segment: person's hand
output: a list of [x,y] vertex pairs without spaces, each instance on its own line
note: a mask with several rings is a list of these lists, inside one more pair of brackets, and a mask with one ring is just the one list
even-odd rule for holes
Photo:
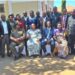
[[37,40],[38,43],[41,41]]
[[41,41],[37,40],[35,40],[38,42],[36,42],[37,44]]
[[47,44],[51,43],[50,42],[50,40],[47,40]]
[[17,39],[15,39],[13,40],[17,43],[19,43],[21,42]]
[[17,38],[18,41],[21,42],[25,39],[21,37],[22,38]]

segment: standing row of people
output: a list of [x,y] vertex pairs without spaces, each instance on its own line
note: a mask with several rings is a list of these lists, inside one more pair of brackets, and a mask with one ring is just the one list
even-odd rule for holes
[[[50,55],[48,54],[53,55],[51,54],[56,55],[56,53],[59,57],[63,57],[64,59],[68,54],[70,48],[71,52],[71,53],[75,53],[74,47],[74,43],[75,39],[74,40],[75,34],[74,32],[75,28],[74,30],[75,22],[75,10],[73,10],[72,15],[70,15],[68,14],[66,9],[63,10],[63,13],[59,13],[57,10],[57,7],[54,7],[52,12],[48,11],[47,12],[42,14],[42,16],[40,16],[40,12],[36,12],[36,16],[34,15],[34,11],[30,11],[30,16],[28,16],[27,12],[23,13],[23,17],[20,16],[20,14],[17,14],[16,17],[12,14],[11,13],[8,17],[8,19],[7,21],[5,15],[1,15],[0,28],[0,55],[3,57],[5,57],[5,52],[7,48],[7,55],[9,56],[13,55],[14,58],[17,59],[20,57],[21,57],[24,46],[25,46],[26,50],[25,48],[26,54],[28,56],[33,56],[42,55],[42,50],[44,51],[45,55]],[[48,46],[50,47],[50,51],[48,52],[46,48],[46,45],[48,48]],[[18,52],[17,50],[18,47]]]

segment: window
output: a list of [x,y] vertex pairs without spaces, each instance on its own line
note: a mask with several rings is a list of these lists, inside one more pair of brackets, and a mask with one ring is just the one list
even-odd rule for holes
[[4,13],[4,4],[0,4],[0,13]]

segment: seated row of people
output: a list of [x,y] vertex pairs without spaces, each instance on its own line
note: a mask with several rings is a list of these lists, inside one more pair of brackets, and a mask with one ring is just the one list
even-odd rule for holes
[[[18,25],[15,25],[15,29],[16,30],[12,31],[10,38],[11,40],[10,44],[10,48],[15,59],[19,58],[21,55],[23,49],[25,45],[25,41],[27,41],[27,47],[28,53],[30,57],[33,56],[42,55],[42,49],[46,56],[48,54],[53,55],[57,54],[58,56],[63,58],[67,57],[69,49],[68,51],[68,45],[67,41],[65,37],[65,33],[66,31],[62,28],[62,24],[60,23],[58,23],[57,28],[58,29],[52,28],[51,23],[52,22],[48,21],[46,23],[46,28],[45,28],[41,30],[36,28],[36,26],[33,22],[31,25],[30,29],[28,29],[25,33],[25,30]],[[47,54],[46,45],[49,45],[50,47],[50,49],[48,50],[50,50]],[[18,47],[18,51],[17,52],[16,47]]]

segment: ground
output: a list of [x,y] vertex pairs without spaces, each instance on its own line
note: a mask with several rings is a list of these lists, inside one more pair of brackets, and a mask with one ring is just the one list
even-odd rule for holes
[[20,60],[14,61],[11,56],[11,58],[7,57],[3,58],[0,58],[0,75],[75,75],[75,57],[74,56],[70,56],[66,59],[61,59],[57,57],[52,57],[54,58],[49,57],[39,58],[39,57],[34,59],[32,58],[27,58],[29,57],[18,59]]

